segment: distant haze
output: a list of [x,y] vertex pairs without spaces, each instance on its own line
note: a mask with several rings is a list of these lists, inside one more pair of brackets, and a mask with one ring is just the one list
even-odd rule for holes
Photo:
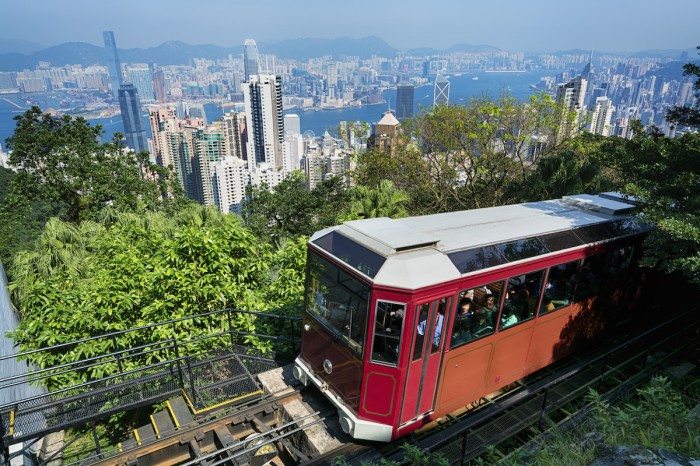
[[344,36],[359,37],[374,35],[381,37],[394,47],[402,50],[420,47],[446,48],[457,43],[486,44],[513,51],[548,51],[578,48],[612,51],[633,51],[646,49],[685,48],[699,44],[700,0],[588,0],[584,1],[558,0],[485,0],[479,1],[433,0],[429,2],[413,0],[356,0],[349,2],[321,0],[246,2],[230,0],[200,0],[196,2],[173,0],[1,0],[0,37],[49,45],[70,41],[82,41],[101,45],[102,30],[114,29],[119,47],[148,47],[170,40],[180,40],[193,44],[237,45],[250,36],[263,43],[302,37],[334,38]]

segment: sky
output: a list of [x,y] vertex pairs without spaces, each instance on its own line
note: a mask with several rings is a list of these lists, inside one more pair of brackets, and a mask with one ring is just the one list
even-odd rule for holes
[[167,40],[180,40],[192,44],[208,43],[228,46],[242,43],[246,37],[269,43],[300,37],[324,38],[378,36],[394,47],[403,50],[416,47],[446,48],[457,43],[486,44],[512,51],[551,51],[578,48],[606,51],[634,51],[648,49],[688,48],[700,45],[700,0],[375,0],[195,0],[0,0],[0,38],[26,40],[49,46],[68,41],[82,41],[102,45],[102,30],[114,30],[120,48],[155,46]]

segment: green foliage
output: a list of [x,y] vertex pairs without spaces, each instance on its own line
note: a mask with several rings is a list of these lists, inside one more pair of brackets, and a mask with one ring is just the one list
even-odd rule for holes
[[338,223],[341,214],[346,208],[348,201],[348,194],[341,179],[333,177],[323,181],[310,192],[306,187],[306,180],[301,172],[295,172],[271,190],[265,185],[258,187],[249,187],[247,194],[249,201],[244,204],[243,217],[247,226],[260,238],[266,241],[271,241],[275,244],[281,244],[285,239],[311,235],[315,231]]
[[599,148],[603,141],[603,137],[588,133],[584,133],[568,141],[539,159],[533,170],[529,172],[523,181],[517,180],[508,187],[508,197],[516,199],[520,202],[559,198],[563,196],[578,193],[596,193],[610,190],[618,186],[607,169],[602,163],[598,154]]
[[372,188],[365,186],[358,186],[352,190],[351,194],[352,198],[347,219],[358,219],[384,217],[396,218],[403,217],[407,215],[404,205],[408,202],[409,198],[405,192],[396,188],[390,180],[381,180],[377,188]]
[[682,379],[675,385],[663,377],[656,377],[647,385],[637,390],[637,396],[631,401],[621,406],[613,406],[594,390],[589,391],[588,400],[592,408],[592,417],[589,422],[574,426],[572,430],[561,431],[557,426],[551,430],[530,454],[519,450],[502,461],[497,455],[485,455],[479,464],[521,465],[528,464],[547,466],[570,465],[588,465],[595,459],[598,442],[614,446],[643,446],[653,450],[663,448],[690,457],[700,457],[700,438],[696,435],[700,426],[688,419],[688,413],[697,402],[691,387],[698,384],[697,377]]
[[[489,98],[475,99],[465,106],[439,106],[404,123],[405,139],[399,143],[392,155],[372,150],[358,156],[354,177],[358,184],[376,188],[383,179],[390,179],[397,188],[405,191],[410,199],[406,207],[410,214],[424,214],[500,205],[514,200],[507,191],[514,183],[524,183],[540,158],[557,147],[557,135],[562,117],[562,111],[548,95],[539,95],[524,104],[507,95],[495,101]],[[549,143],[531,158],[528,154],[533,137]]]
[[615,170],[618,178],[624,181],[624,191],[639,197],[645,220],[654,223],[657,228],[647,237],[642,264],[668,272],[682,272],[693,283],[700,284],[700,134],[686,134],[678,138],[668,138],[655,131],[645,132],[639,123],[634,123],[634,137],[630,140],[615,138],[607,138],[600,148],[604,162]]
[[[290,313],[298,312],[303,296],[303,264],[305,260],[305,242],[303,238],[286,242],[279,250],[257,239],[235,215],[223,215],[211,208],[191,205],[172,215],[150,212],[141,215],[108,211],[99,222],[85,221],[77,225],[51,219],[31,250],[18,253],[12,267],[11,294],[23,318],[12,336],[23,351],[227,307],[258,311],[285,309]],[[171,338],[189,339],[227,327],[220,317],[211,317],[195,323],[188,321],[179,326],[155,329],[147,334],[127,334],[119,338],[118,347],[130,347]],[[30,358],[40,369],[110,351],[112,347],[109,341],[99,340],[77,345],[58,354],[38,353]],[[239,331],[256,332],[257,318],[248,315],[236,314],[233,324]],[[104,376],[110,372],[110,367],[101,366],[84,374],[84,378]],[[70,385],[81,380],[56,378],[50,382],[56,387]],[[250,337],[248,341],[263,350],[271,348],[268,343]]]
[[664,377],[655,377],[648,386],[637,390],[638,400],[619,407],[611,406],[593,391],[588,397],[593,405],[597,426],[607,443],[613,445],[640,445],[654,449],[663,448],[693,457],[700,456],[700,439],[697,435],[698,425],[693,425],[687,416],[692,405],[685,403],[682,393]]
[[[669,110],[666,116],[667,120],[685,126],[693,128],[700,128],[700,109],[697,105],[694,107],[682,106],[676,106]],[[693,63],[688,63],[684,65],[684,75],[689,76],[694,76],[696,79],[694,86],[696,96],[700,95],[700,66]],[[700,45],[696,48],[700,51]]]
[[27,199],[41,199],[56,207],[50,213],[72,222],[94,217],[95,213],[108,206],[121,210],[153,209],[160,208],[163,202],[175,189],[172,176],[163,168],[149,162],[147,153],[135,154],[124,151],[117,134],[113,142],[105,144],[98,142],[102,131],[101,126],[91,126],[85,119],[66,116],[58,118],[42,113],[38,107],[34,107],[18,117],[15,132],[6,142],[11,151],[9,163],[18,170],[10,189],[17,197]]

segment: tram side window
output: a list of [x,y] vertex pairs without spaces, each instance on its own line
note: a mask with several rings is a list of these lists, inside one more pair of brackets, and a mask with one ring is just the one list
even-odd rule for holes
[[606,275],[606,254],[603,253],[592,256],[585,259],[579,271],[574,297],[576,301],[587,299],[595,296],[599,294],[603,280]]
[[569,305],[573,300],[577,273],[579,266],[579,261],[574,261],[567,263],[558,265],[550,268],[548,277],[540,310],[540,315],[556,310]]
[[453,324],[450,348],[455,348],[474,340],[494,333],[495,323],[499,309],[501,292],[505,283],[501,281],[472,289],[462,291],[459,296],[455,318]]
[[634,251],[634,246],[626,246],[610,251],[608,255],[608,264],[606,268],[608,272],[610,280],[615,283],[627,280],[627,278]]
[[364,343],[364,336],[366,332],[366,320],[370,288],[334,265],[314,254],[309,254],[309,274],[307,292],[307,311],[332,331],[336,333],[354,350],[361,354]]
[[396,366],[398,362],[402,329],[405,316],[405,304],[392,303],[381,301],[377,301],[374,330],[374,336],[372,350],[372,361],[384,363]]
[[529,320],[534,317],[541,293],[544,270],[530,273],[509,278],[507,284],[507,290],[501,315],[499,326],[500,329],[508,328],[525,321]]

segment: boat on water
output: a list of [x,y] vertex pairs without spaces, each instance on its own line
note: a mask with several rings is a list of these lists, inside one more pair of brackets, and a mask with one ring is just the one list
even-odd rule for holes
[[472,76],[472,80],[477,80],[480,78],[478,76],[474,76],[473,78]]

